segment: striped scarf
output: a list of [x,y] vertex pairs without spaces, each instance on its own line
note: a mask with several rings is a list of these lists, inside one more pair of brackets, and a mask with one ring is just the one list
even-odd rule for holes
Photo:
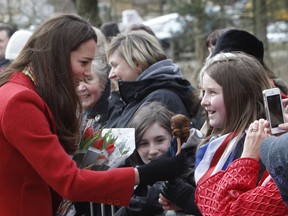
[[195,174],[195,181],[197,185],[201,183],[207,179],[207,178],[221,170],[225,170],[229,165],[233,161],[236,159],[237,153],[240,147],[242,147],[246,136],[246,133],[241,134],[240,137],[235,133],[230,133],[220,136],[211,138],[210,141],[199,148],[196,153],[196,160],[195,167],[196,165]]

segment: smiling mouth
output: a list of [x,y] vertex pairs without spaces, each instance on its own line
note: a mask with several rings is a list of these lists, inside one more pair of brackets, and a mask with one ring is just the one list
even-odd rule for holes
[[214,112],[216,111],[206,110],[209,115],[216,113]]
[[79,97],[86,98],[90,97],[91,94],[83,94],[78,96],[81,96]]

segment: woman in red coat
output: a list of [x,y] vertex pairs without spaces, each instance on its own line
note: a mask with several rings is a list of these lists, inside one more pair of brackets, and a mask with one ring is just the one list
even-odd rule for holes
[[[94,171],[78,169],[74,161],[68,156],[76,150],[79,139],[79,126],[81,117],[76,113],[82,113],[79,99],[76,92],[76,88],[79,82],[91,75],[90,67],[96,50],[97,37],[90,23],[78,16],[70,14],[63,14],[49,19],[37,28],[15,60],[0,76],[0,201],[1,215],[30,215],[52,216],[57,208],[61,197],[74,201],[89,201],[117,205],[128,205],[136,183],[147,184],[160,180],[169,179],[179,174],[185,158],[183,155],[170,159],[163,160],[153,164],[135,169],[131,168],[114,169],[110,171]],[[165,172],[166,167],[169,167],[169,172]],[[174,168],[179,171],[171,172]]]

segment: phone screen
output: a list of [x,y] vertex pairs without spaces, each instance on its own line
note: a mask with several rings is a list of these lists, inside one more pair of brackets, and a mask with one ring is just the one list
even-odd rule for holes
[[267,97],[268,107],[270,115],[271,123],[271,127],[273,128],[278,127],[278,125],[284,122],[281,106],[281,99],[279,93],[278,95],[274,95],[270,96]]

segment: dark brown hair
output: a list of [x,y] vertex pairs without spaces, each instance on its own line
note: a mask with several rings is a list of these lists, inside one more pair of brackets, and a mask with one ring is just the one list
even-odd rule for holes
[[81,44],[92,39],[97,43],[97,37],[95,32],[90,23],[82,17],[72,14],[62,14],[49,19],[39,26],[31,36],[17,57],[5,71],[0,74],[0,86],[6,83],[14,72],[22,71],[29,63],[33,69],[32,73],[35,80],[35,87],[37,92],[50,108],[56,123],[57,130],[57,134],[61,143],[65,150],[69,153],[73,152],[77,147],[79,136],[80,119],[77,113],[81,113],[81,107],[79,99],[76,92],[76,87],[72,75],[70,56],[71,52],[77,50]]
[[14,33],[16,30],[16,29],[6,25],[0,25],[0,31],[6,31],[6,32],[8,36],[8,38],[12,38],[11,37]]

